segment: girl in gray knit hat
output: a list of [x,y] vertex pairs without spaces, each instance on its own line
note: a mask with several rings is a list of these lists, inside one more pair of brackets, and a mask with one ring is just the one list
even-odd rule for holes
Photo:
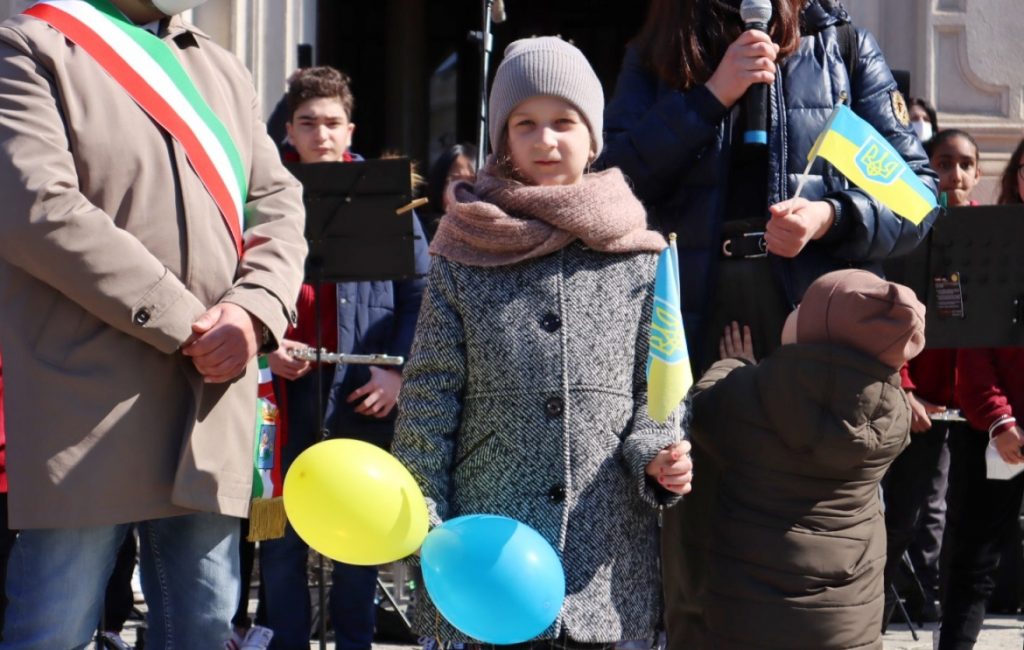
[[[657,255],[667,244],[661,235],[647,229],[645,211],[617,169],[588,174],[588,166],[601,149],[603,97],[599,81],[580,50],[558,38],[541,37],[511,43],[497,71],[490,98],[490,132],[494,153],[473,183],[456,183],[449,191],[450,206],[430,247],[434,259],[401,394],[393,451],[423,487],[434,524],[461,515],[487,513],[509,516],[538,530],[560,555],[566,575],[566,598],[558,620],[538,638],[546,646],[555,638],[559,647],[653,638],[660,623],[661,603],[657,548],[657,512],[690,489],[689,443],[679,441],[679,414],[660,424],[648,418],[645,373]],[[440,617],[422,591],[416,610],[418,632],[445,641],[469,640]]]

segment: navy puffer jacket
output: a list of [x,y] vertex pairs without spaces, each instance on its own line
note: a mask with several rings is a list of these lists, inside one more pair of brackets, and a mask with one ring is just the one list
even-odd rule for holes
[[[730,190],[729,170],[733,120],[739,119],[738,105],[727,111],[703,84],[685,92],[671,88],[644,64],[636,48],[628,48],[613,97],[605,114],[606,145],[598,167],[620,167],[645,205],[655,228],[679,234],[681,292],[690,350],[702,350],[705,322],[717,274],[725,198]],[[937,179],[917,138],[895,113],[896,83],[872,34],[856,29],[858,55],[852,80],[844,62],[836,27],[850,20],[840,5],[811,0],[802,13],[803,36],[798,49],[783,62],[770,93],[768,200],[770,205],[791,197],[805,168],[807,154],[845,91],[853,110],[878,130],[897,149],[930,190],[937,190]],[[829,197],[838,200],[837,223],[823,240],[812,241],[795,259],[772,258],[773,268],[791,303],[797,303],[810,283],[825,272],[853,265],[880,273],[882,260],[911,251],[926,235],[938,213],[937,209],[917,227],[848,183],[847,179],[820,158],[814,163],[802,196],[811,200]]]
[[[391,281],[342,282],[337,284],[338,352],[358,355],[383,354],[408,358],[411,348],[430,265],[427,243],[419,218],[413,214],[415,277]],[[340,364],[336,368],[329,394],[325,418],[328,429],[334,435],[359,439],[387,447],[393,436],[397,408],[384,418],[365,416],[354,411],[357,405],[346,402],[347,396],[370,380],[370,366],[358,364]]]

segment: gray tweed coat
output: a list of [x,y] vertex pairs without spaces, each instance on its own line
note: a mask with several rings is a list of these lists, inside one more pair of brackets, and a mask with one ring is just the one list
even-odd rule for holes
[[[425,493],[434,523],[464,514],[491,513],[512,517],[537,529],[560,554],[566,574],[567,595],[559,620],[541,636],[549,639],[563,632],[580,643],[651,638],[660,622],[661,604],[657,541],[657,507],[675,502],[668,493],[645,478],[644,466],[678,435],[678,417],[661,426],[647,417],[645,368],[656,256],[650,253],[610,254],[595,252],[576,242],[554,254],[505,267],[487,268],[465,266],[438,256],[434,261],[410,359],[405,367],[393,452],[417,479]],[[441,619],[426,597],[416,607],[416,626],[421,633],[447,641],[466,638]]]

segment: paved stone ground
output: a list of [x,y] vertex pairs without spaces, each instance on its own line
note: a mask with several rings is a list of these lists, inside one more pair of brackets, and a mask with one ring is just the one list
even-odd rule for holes
[[[1024,618],[1009,616],[994,616],[986,619],[985,625],[975,650],[1021,650],[1024,639],[1022,632],[1024,625]],[[919,640],[915,642],[905,625],[895,624],[884,637],[884,650],[932,650],[932,635],[937,626],[933,623],[918,631]],[[374,650],[414,650],[417,646],[374,644]],[[129,643],[134,643],[134,628],[138,625],[133,623],[124,636]],[[320,648],[317,642],[309,644],[311,649]],[[335,650],[334,643],[327,643],[327,649]]]
[[[1021,650],[1024,643],[1024,635],[1021,630],[1024,626],[1024,617],[996,616],[987,619],[980,638],[974,650]],[[919,640],[914,642],[911,634],[905,625],[894,625],[883,638],[885,650],[933,650],[932,635],[938,624],[932,624],[917,632]],[[412,646],[383,645],[375,644],[373,650],[411,650]],[[317,644],[311,644],[311,648],[319,648]],[[329,644],[328,648],[333,650],[333,644]]]
[[[1022,650],[1024,617],[997,616],[987,619],[985,626],[975,650]],[[938,625],[926,625],[925,630],[918,630],[919,641],[913,641],[911,634],[904,625],[896,625],[883,637],[885,650],[933,650],[932,634]],[[383,645],[375,643],[374,650],[412,650],[416,646]],[[319,648],[318,644],[311,644],[311,649]],[[329,650],[334,650],[333,644],[328,644]]]
[[[979,641],[974,650],[1022,650],[1024,646],[1024,616],[991,616],[986,619]],[[923,629],[917,630],[918,640],[914,640],[906,624],[894,623],[883,637],[884,650],[932,650],[933,634],[938,624],[929,624]],[[134,645],[136,640],[136,630],[140,623],[136,621],[129,621],[123,636],[127,642]],[[418,650],[419,646],[384,644],[374,644],[374,650]],[[145,609],[136,574],[134,585],[136,593],[136,604],[141,609]],[[256,601],[250,600],[250,612],[255,611]],[[319,649],[319,642],[311,642],[310,649]],[[327,649],[335,650],[334,643],[327,643]]]
[[[1024,635],[1021,630],[1024,626],[1024,618],[1017,616],[992,616],[987,618],[978,642],[975,647],[976,650],[1021,650],[1024,643]],[[937,628],[937,624],[926,625],[925,629],[918,631],[919,641],[914,641],[905,624],[897,624],[890,627],[889,632],[883,637],[885,650],[932,650],[933,633]]]

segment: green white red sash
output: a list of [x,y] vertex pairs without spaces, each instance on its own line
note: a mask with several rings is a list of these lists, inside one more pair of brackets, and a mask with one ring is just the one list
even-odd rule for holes
[[242,255],[242,236],[245,200],[247,196],[247,176],[240,156],[227,129],[206,102],[170,48],[160,39],[148,31],[133,24],[108,0],[44,0],[27,9],[26,14],[46,22],[88,53],[132,98],[148,114],[182,146],[190,163],[217,205],[233,238],[238,254]]

